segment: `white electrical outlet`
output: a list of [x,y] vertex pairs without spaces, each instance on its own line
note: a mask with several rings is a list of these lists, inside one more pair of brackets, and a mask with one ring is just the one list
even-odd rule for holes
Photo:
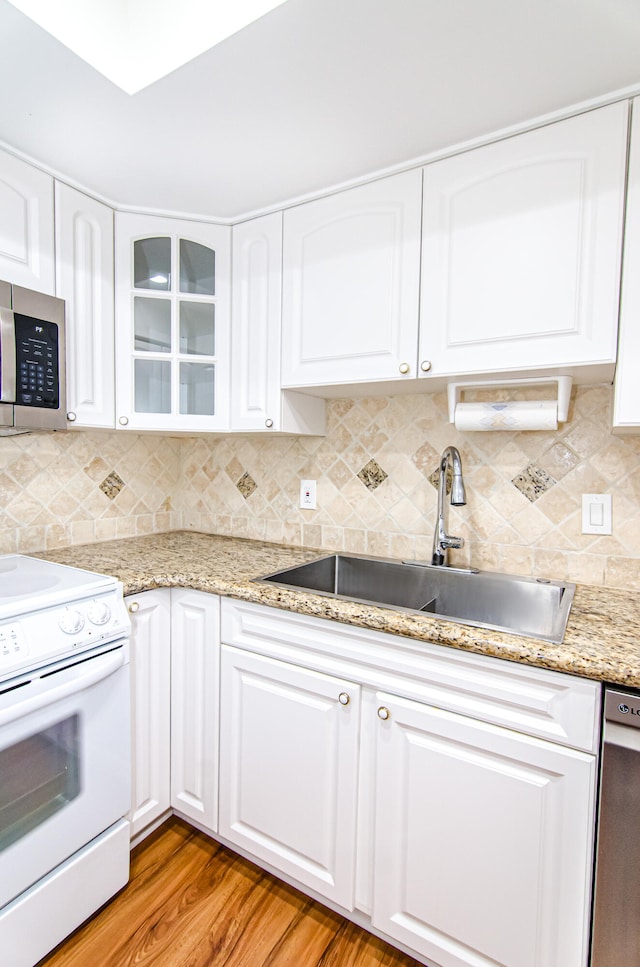
[[612,498],[610,494],[582,494],[582,534],[612,535]]
[[317,484],[316,480],[301,480],[300,485],[300,508],[305,509],[316,509],[316,488]]

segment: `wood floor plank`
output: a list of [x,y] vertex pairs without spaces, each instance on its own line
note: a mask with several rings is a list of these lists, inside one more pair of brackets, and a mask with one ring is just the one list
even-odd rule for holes
[[413,960],[232,852],[174,817],[132,851],[131,880],[125,889],[41,963],[38,967],[421,967]]

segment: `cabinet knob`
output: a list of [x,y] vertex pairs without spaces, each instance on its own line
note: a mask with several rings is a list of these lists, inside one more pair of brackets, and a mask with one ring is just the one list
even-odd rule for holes
[[390,717],[390,710],[386,707],[383,706],[378,708],[377,713],[378,717],[382,720],[387,721]]
[[339,695],[339,702],[344,706],[348,705],[350,701],[350,697],[348,693],[342,691]]
[[71,422],[75,422],[77,418],[76,412],[70,411],[66,414],[67,421]]
[[129,421],[127,416],[120,416],[118,420],[119,424],[123,426],[127,426]]
[[404,362],[399,365],[399,371],[401,374],[405,374],[409,373],[410,369],[410,365],[408,363]]
[[424,372],[428,372],[430,371],[432,367],[432,363],[428,360],[423,360],[421,363],[421,370]]
[[272,428],[274,424],[274,420],[269,418],[265,420],[265,427],[268,428]]
[[128,605],[128,609],[129,613],[134,614],[139,611],[139,604],[137,601],[133,601]]

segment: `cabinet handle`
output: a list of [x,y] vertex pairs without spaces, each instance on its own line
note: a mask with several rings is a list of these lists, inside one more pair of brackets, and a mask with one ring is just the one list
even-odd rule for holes
[[423,360],[421,363],[421,370],[424,372],[428,372],[430,371],[432,367],[432,363],[428,360]]
[[378,708],[377,713],[378,717],[382,720],[386,721],[386,720],[390,719],[391,715],[390,710],[386,707],[383,706]]
[[118,420],[119,424],[123,426],[127,426],[129,421],[127,416],[120,416]]
[[344,706],[348,705],[350,701],[350,697],[348,693],[342,691],[339,695],[339,700],[340,704]]
[[137,601],[133,601],[128,605],[128,609],[129,613],[133,614],[137,612],[138,612],[139,608],[140,607],[138,602]]
[[401,374],[405,374],[409,373],[410,369],[410,365],[408,363],[404,362],[399,365],[399,371]]
[[273,419],[269,419],[271,418],[265,420],[265,427],[268,428],[272,428],[274,424],[273,423]]
[[77,416],[75,412],[71,411],[68,411],[66,417],[69,422],[75,422],[77,418]]

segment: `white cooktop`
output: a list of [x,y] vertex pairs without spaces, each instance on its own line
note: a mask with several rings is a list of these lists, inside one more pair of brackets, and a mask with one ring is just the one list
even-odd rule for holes
[[16,554],[0,556],[0,619],[15,617],[50,606],[67,603],[112,588],[116,583],[114,578],[72,567]]

